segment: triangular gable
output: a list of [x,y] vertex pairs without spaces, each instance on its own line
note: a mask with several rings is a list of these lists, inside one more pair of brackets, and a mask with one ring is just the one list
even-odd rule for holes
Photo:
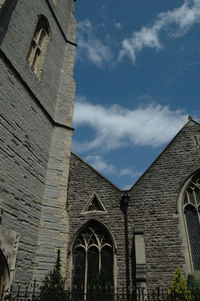
[[92,197],[90,199],[83,210],[82,213],[96,212],[100,212],[105,213],[106,211],[106,210],[103,204],[99,198],[96,194],[97,193],[93,193]]
[[[181,133],[182,131],[188,127],[191,127],[195,125],[200,126],[200,123],[196,122],[198,121],[193,120],[191,116],[189,114],[187,123],[182,127],[174,137],[167,145],[164,149],[150,165],[138,179],[127,191],[129,192],[133,190],[134,188],[142,179],[148,172],[152,167],[162,156],[172,144]],[[200,138],[199,134],[194,136],[194,139],[197,147],[200,148]]]

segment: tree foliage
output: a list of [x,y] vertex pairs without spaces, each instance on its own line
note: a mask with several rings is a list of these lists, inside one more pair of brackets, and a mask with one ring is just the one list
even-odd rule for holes
[[188,301],[192,300],[192,297],[191,292],[188,286],[186,278],[184,278],[180,269],[181,268],[177,268],[175,272],[175,274],[170,284],[168,291],[168,296],[167,300],[170,301],[175,301],[173,300],[180,301]]

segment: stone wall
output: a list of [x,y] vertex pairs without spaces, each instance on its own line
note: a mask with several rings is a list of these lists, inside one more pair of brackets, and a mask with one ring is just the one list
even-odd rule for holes
[[146,258],[147,276],[147,285],[150,287],[158,285],[163,286],[167,284],[171,279],[177,265],[183,268],[185,261],[183,254],[183,240],[180,234],[180,224],[179,219],[181,212],[177,212],[177,204],[179,195],[182,187],[189,176],[199,168],[199,154],[200,148],[198,143],[200,135],[200,125],[190,120],[181,131],[133,187],[129,193],[131,199],[130,204],[129,217],[133,223],[140,222],[144,228],[144,234]]
[[[115,262],[114,272],[115,276],[115,284],[119,287],[124,285],[125,273],[125,254],[124,231],[124,222],[123,215],[120,209],[120,205],[121,193],[118,188],[107,180],[101,175],[74,154],[72,154],[70,167],[69,188],[69,193],[67,203],[68,212],[70,220],[69,233],[69,244],[67,252],[68,256],[68,269],[67,267],[68,282],[69,286],[71,282],[71,274],[73,269],[72,258],[72,242],[79,229],[88,221],[92,219],[96,219],[107,227],[112,234],[116,243]],[[82,212],[91,198],[94,192],[98,196],[105,208],[106,212],[92,212],[84,213]]]
[[1,130],[1,160],[0,175],[1,191],[0,196],[1,206],[4,210],[2,226],[20,233],[20,242],[18,258],[18,266],[17,273],[21,278],[22,274],[26,279],[31,277],[29,269],[31,268],[38,232],[38,222],[40,218],[41,206],[41,200],[43,193],[50,147],[52,131],[52,126],[44,114],[38,107],[34,100],[18,78],[16,74],[5,61],[0,60],[0,75],[2,84],[0,87],[0,95],[1,117],[0,122]]

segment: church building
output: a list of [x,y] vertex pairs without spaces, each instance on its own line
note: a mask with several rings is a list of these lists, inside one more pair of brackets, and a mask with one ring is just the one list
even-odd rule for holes
[[[128,216],[129,249],[130,265],[133,281],[136,277],[136,283],[138,287],[167,287],[177,267],[182,268],[186,275],[193,274],[197,280],[200,275],[200,228],[199,219],[200,187],[199,155],[200,149],[200,124],[190,119],[167,147],[132,187],[128,192],[129,197]],[[124,215],[119,203],[124,193],[76,155],[72,153],[70,168],[68,200],[67,206],[69,211],[70,253],[69,257],[70,269],[74,270],[74,281],[76,281],[76,267],[83,258],[87,257],[86,264],[82,264],[81,268],[85,277],[82,282],[91,277],[89,264],[91,256],[96,256],[96,260],[103,264],[105,259],[105,267],[112,271],[114,286],[122,287],[126,278],[125,235]],[[84,240],[85,235],[91,236],[91,230],[97,241]],[[101,244],[102,230],[107,240]],[[112,268],[108,265],[112,263]],[[99,269],[104,267],[100,265]],[[96,252],[96,255],[91,254]]]
[[0,162],[0,287],[8,288],[13,284],[35,280],[42,281],[47,274],[55,265],[58,247],[61,255],[61,272],[69,288],[80,287],[87,294],[96,277],[103,277],[104,281],[112,286],[115,292],[127,286],[127,276],[130,287],[167,288],[177,267],[181,268],[186,275],[193,274],[196,279],[200,280],[200,135],[200,124],[190,118],[165,149],[131,188],[126,192],[121,190],[70,150],[73,132],[72,121],[76,84],[73,75],[76,46],[76,20],[74,14],[74,0],[0,0]]

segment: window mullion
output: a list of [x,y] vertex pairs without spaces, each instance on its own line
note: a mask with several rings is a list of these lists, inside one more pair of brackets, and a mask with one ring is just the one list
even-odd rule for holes
[[86,250],[85,259],[85,270],[84,285],[84,300],[86,300],[87,292],[87,288],[88,272],[88,246],[86,246],[85,252]]
[[99,248],[99,275],[101,271],[101,248]]
[[194,188],[193,193],[193,197],[195,202],[195,206],[197,206],[197,203],[196,192]]
[[35,41],[38,46],[39,44],[40,38],[42,33],[42,29],[43,30],[41,26],[36,36],[35,37]]

